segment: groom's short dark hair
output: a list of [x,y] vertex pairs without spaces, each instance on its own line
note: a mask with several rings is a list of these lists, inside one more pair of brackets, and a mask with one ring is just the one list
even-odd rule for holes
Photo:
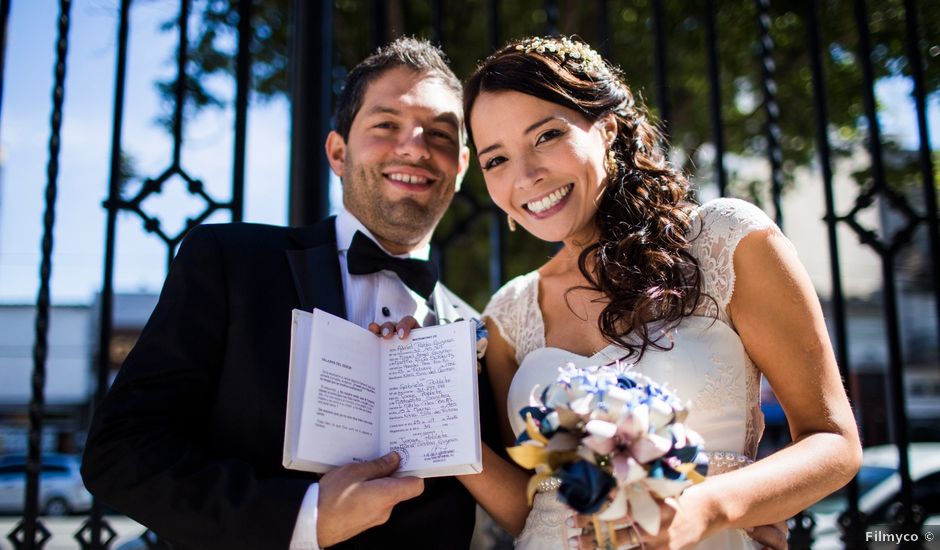
[[409,37],[402,37],[380,48],[353,68],[346,78],[345,84],[337,100],[335,112],[335,130],[347,141],[351,125],[362,104],[368,86],[387,71],[399,67],[405,67],[438,77],[448,87],[453,90],[458,100],[462,101],[462,85],[449,67],[447,58],[441,49],[427,41]]

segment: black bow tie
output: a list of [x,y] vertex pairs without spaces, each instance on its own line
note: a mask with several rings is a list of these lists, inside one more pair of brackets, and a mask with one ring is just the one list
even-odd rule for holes
[[403,283],[425,299],[429,299],[438,279],[437,269],[432,262],[408,258],[399,258],[389,255],[372,240],[357,230],[347,253],[347,265],[349,273],[358,275],[375,273],[381,270],[390,270],[397,274]]

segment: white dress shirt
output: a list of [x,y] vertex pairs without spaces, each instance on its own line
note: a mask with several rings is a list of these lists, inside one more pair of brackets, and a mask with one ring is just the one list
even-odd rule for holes
[[[347,254],[354,235],[358,231],[378,243],[370,231],[348,211],[341,209],[336,218],[336,241],[346,308],[346,319],[365,328],[372,322],[380,324],[387,322],[395,323],[409,314],[423,324],[433,314],[429,302],[406,286],[394,272],[386,270],[364,275],[349,274],[347,267]],[[317,539],[318,498],[319,487],[316,482],[309,487],[302,504],[291,540],[290,550],[319,550]],[[431,246],[427,245],[404,255],[398,257],[428,260]]]

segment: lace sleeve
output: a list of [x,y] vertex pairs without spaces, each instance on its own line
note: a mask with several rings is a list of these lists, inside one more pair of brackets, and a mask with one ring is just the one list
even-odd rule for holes
[[713,316],[717,313],[717,318],[730,324],[727,308],[733,294],[735,279],[733,256],[736,247],[743,238],[754,231],[777,227],[773,221],[758,207],[743,200],[731,198],[720,198],[708,202],[698,207],[692,229],[691,253],[699,263],[703,279],[702,284],[702,292],[714,300],[705,300],[703,315]]
[[544,325],[538,305],[538,271],[533,272],[514,278],[497,291],[486,306],[482,315],[494,323],[504,339],[514,350],[517,363],[521,364],[521,359],[529,352],[538,347],[544,347]]

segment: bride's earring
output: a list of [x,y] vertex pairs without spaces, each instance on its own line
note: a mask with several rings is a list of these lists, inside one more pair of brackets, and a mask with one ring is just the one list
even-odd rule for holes
[[605,168],[609,176],[616,174],[618,166],[617,167],[616,155],[615,151],[611,147],[608,151],[607,155],[605,159]]
[[515,220],[510,216],[512,215],[507,214],[507,222],[510,232],[515,232],[516,230],[516,224]]

